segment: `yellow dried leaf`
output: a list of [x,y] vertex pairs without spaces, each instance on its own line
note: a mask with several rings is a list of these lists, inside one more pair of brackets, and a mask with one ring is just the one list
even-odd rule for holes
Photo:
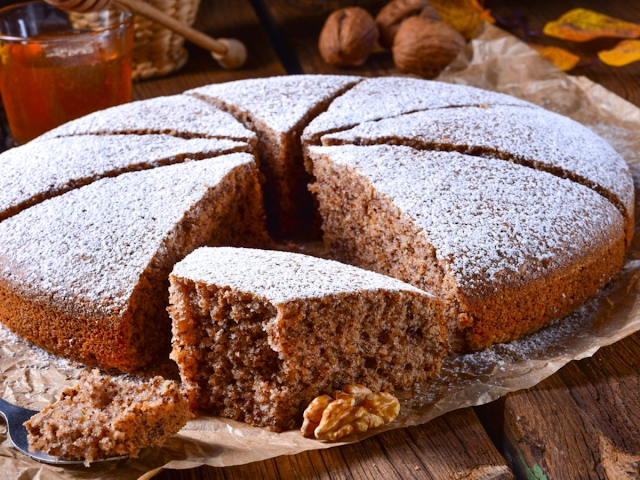
[[543,32],[547,35],[567,40],[582,42],[602,37],[627,38],[635,38],[640,37],[640,25],[620,20],[588,9],[576,8],[565,13],[558,20],[547,23],[544,28]]
[[640,60],[640,40],[624,40],[616,45],[613,49],[599,52],[598,56],[601,61],[606,64],[612,66],[620,67]]
[[458,31],[467,39],[473,38],[483,20],[494,22],[489,10],[484,9],[479,0],[431,0],[431,4],[435,7],[444,22],[450,25]]
[[578,64],[580,57],[563,48],[552,46],[546,46],[534,44],[529,44],[529,46],[538,52],[557,67],[564,71],[568,71],[573,69]]

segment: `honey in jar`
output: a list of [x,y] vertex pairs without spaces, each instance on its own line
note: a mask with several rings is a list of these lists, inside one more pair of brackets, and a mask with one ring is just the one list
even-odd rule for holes
[[[128,102],[131,98],[131,55],[133,35],[129,12],[123,11],[124,22],[114,22],[112,12],[106,20],[114,24],[96,31],[88,28],[90,23],[97,24],[100,20],[100,13],[83,15],[63,12],[57,15],[65,20],[55,28],[42,28],[47,32],[30,35],[24,38],[7,35],[2,30],[2,16],[5,9],[0,12],[0,91],[11,130],[16,142],[22,144],[59,125],[97,110]],[[42,9],[54,9],[44,3]],[[33,7],[38,3],[24,5]],[[86,15],[94,15],[87,20]]]

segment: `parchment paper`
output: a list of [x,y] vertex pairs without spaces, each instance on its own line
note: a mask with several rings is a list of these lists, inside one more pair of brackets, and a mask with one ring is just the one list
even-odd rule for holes
[[[451,410],[489,402],[509,392],[533,386],[572,360],[591,356],[598,348],[612,343],[640,329],[640,312],[638,288],[640,249],[635,241],[628,260],[619,276],[578,312],[522,340],[494,346],[485,352],[448,357],[439,380],[415,388],[401,395],[402,413],[398,420],[387,428],[397,428],[424,423]],[[514,95],[573,118],[587,125],[610,142],[630,165],[637,186],[640,172],[640,109],[584,77],[569,76],[557,69],[516,38],[487,24],[463,54],[441,75],[440,80],[470,85]],[[192,421],[161,449],[146,449],[140,458],[117,463],[71,468],[42,465],[23,456],[10,446],[4,425],[0,427],[0,472],[10,478],[30,479],[35,478],[150,478],[162,468],[184,469],[202,465],[227,466],[248,463],[286,454],[295,454],[306,450],[327,448],[344,443],[326,443],[305,439],[296,431],[277,434],[237,422],[213,417],[201,417]],[[39,410],[55,399],[62,389],[73,384],[83,367],[73,362],[58,359],[29,346],[0,326],[0,396],[10,402]],[[378,430],[353,441],[384,431]]]

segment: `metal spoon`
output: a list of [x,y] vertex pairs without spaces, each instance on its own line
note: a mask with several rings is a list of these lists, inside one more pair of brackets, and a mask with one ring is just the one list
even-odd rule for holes
[[[84,460],[66,460],[55,457],[39,451],[29,451],[27,437],[28,433],[26,427],[22,424],[39,412],[19,407],[0,399],[0,414],[5,420],[7,425],[9,438],[15,447],[24,454],[37,461],[49,464],[68,465],[84,464]],[[125,459],[127,455],[92,461],[92,463]]]

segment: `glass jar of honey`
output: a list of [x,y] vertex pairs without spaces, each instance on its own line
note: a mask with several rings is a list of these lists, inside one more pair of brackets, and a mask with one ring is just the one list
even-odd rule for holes
[[12,134],[17,144],[22,144],[59,125],[97,110],[131,101],[131,75],[133,36],[132,12],[116,4],[108,10],[85,14],[66,12],[42,2],[30,2],[0,9],[0,92]]

